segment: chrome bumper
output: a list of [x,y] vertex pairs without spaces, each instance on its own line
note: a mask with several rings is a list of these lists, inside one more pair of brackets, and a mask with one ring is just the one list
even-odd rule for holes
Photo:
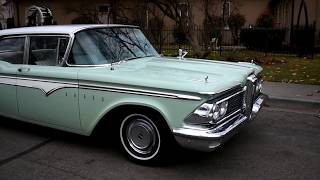
[[224,142],[234,135],[240,127],[254,119],[261,108],[265,99],[265,95],[260,95],[255,101],[252,108],[252,112],[249,116],[245,116],[240,114],[226,121],[220,125],[212,129],[204,128],[198,128],[189,126],[185,126],[181,128],[177,129],[173,129],[173,133],[176,140],[181,146],[187,148],[202,151],[206,151],[208,152],[213,150],[219,146]]

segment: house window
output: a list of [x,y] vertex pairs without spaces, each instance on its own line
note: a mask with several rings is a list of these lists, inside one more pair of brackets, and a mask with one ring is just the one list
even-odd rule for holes
[[97,6],[96,4],[96,9],[98,17],[98,19],[99,23],[106,24],[110,23],[110,12],[111,14],[110,9],[111,9],[110,4],[98,4]]

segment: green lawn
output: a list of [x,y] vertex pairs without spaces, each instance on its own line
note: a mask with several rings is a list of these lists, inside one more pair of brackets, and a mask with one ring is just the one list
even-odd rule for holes
[[[320,85],[320,54],[315,55],[313,59],[304,58],[300,58],[295,55],[281,54],[266,54],[261,52],[243,50],[239,51],[223,51],[221,57],[219,52],[213,52],[206,58],[211,59],[217,60],[236,61],[234,62],[242,61],[246,61],[251,62],[252,59],[258,64],[264,68],[263,74],[264,80],[268,81],[283,82],[292,83],[307,84],[311,84]],[[176,52],[172,51],[164,51],[161,53],[167,56],[176,56]],[[191,53],[187,56],[192,57]]]

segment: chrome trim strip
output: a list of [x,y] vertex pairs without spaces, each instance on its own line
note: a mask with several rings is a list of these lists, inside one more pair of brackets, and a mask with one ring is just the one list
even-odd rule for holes
[[4,36],[0,36],[0,38],[1,40],[5,39],[16,38],[26,37],[28,35],[2,35]]
[[69,66],[67,62],[69,57],[69,55],[73,46],[74,41],[75,37],[75,36],[74,34],[70,34],[70,38],[68,44],[64,55],[63,60],[60,65],[62,66],[67,65],[65,66]]
[[7,84],[19,86],[24,87],[35,88],[40,90],[47,96],[48,96],[57,90],[64,88],[78,88],[96,90],[125,93],[132,94],[151,96],[169,98],[177,99],[192,100],[201,100],[201,98],[200,97],[182,94],[162,92],[158,91],[146,90],[131,88],[120,87],[114,86],[103,86],[91,84],[81,84],[63,81],[43,80],[45,79],[29,78],[16,77],[6,76],[0,76],[0,84]]
[[246,88],[243,88],[242,90],[235,93],[227,97],[216,102],[214,103],[219,104],[220,104],[220,103],[230,99],[231,98],[243,92],[245,92]]
[[[212,129],[214,130],[209,129],[205,129],[201,130],[197,129],[189,129],[184,127],[179,129],[173,129],[173,131],[174,135],[187,136],[189,136],[197,138],[206,138],[210,139],[213,138],[213,139],[217,138],[221,138],[244,121],[248,119],[248,117],[247,116],[243,116],[243,117],[237,120],[231,125],[222,131],[216,131],[218,132],[214,131],[219,128]],[[230,120],[231,121],[235,119],[240,117],[236,117]]]
[[66,81],[62,81],[48,80],[36,78],[29,78],[21,77],[17,77],[17,80],[24,80],[37,81],[42,82],[53,83],[68,84],[74,85],[78,85],[78,83],[70,82]]
[[11,77],[3,76],[0,75],[0,84],[13,85],[15,86],[17,82],[17,79],[15,77]]
[[33,88],[41,90],[46,96],[48,96],[54,92],[60,89],[67,88],[78,88],[78,84],[76,83],[62,81],[58,81],[46,80],[34,78],[24,78],[18,77],[6,76],[0,75],[0,84],[4,84],[18,86],[22,87]]
[[[253,113],[248,116],[242,116],[241,114],[237,116],[235,116],[221,125],[211,129],[209,128],[203,128],[188,126],[183,125],[181,128],[174,129],[172,130],[174,135],[176,136],[180,136],[187,137],[188,140],[189,138],[189,142],[196,143],[194,142],[198,139],[204,139],[208,141],[205,141],[206,145],[210,145],[210,140],[214,141],[223,142],[225,139],[227,135],[232,135],[232,131],[245,121],[251,121],[257,114],[261,108],[263,104],[265,98],[264,95],[260,95],[256,100],[252,112]],[[202,149],[205,150],[208,148],[210,149],[210,146],[206,146],[206,149]],[[232,124],[228,125],[229,122],[233,122]],[[219,145],[221,144],[220,142]]]
[[23,60],[23,64],[28,64],[30,51],[29,52],[30,44],[30,37],[28,36],[26,36],[25,39],[24,51]]
[[143,95],[159,97],[170,98],[176,99],[195,100],[201,100],[201,98],[200,97],[182,94],[172,93],[162,92],[158,91],[146,90],[131,88],[120,87],[114,86],[103,86],[99,85],[87,84],[83,83],[82,85],[80,82],[79,87],[80,88],[85,89],[98,90],[114,92],[127,93],[132,94]]
[[[235,111],[222,119],[216,123],[214,124],[219,124],[223,122],[227,119],[241,112],[241,109],[239,109]],[[227,120],[226,122],[228,122]]]
[[[223,91],[219,92],[209,91],[204,91],[202,92],[198,92],[199,94],[206,95],[214,95],[222,92]],[[241,86],[241,83],[240,83],[235,86],[229,89],[237,88],[235,87]]]
[[54,92],[60,89],[67,88],[78,88],[78,85],[73,83],[60,82],[50,81],[43,81],[34,79],[26,78],[20,78],[22,79],[17,79],[17,86],[20,86],[25,87],[38,89],[42,91],[46,96],[48,96]]

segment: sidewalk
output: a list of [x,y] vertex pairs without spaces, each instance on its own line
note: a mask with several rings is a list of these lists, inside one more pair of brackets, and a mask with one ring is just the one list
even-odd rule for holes
[[263,90],[262,90],[264,94],[268,95],[269,99],[268,98],[267,104],[277,108],[304,109],[306,109],[313,112],[319,112],[320,110],[320,86],[316,85],[310,85],[294,84],[286,83],[268,82],[264,82],[263,86]]
[[271,100],[272,99],[291,100],[301,102],[307,102],[320,103],[320,86],[314,85],[310,85],[292,84],[286,83],[268,82],[264,82],[263,87],[263,93],[267,94]]

